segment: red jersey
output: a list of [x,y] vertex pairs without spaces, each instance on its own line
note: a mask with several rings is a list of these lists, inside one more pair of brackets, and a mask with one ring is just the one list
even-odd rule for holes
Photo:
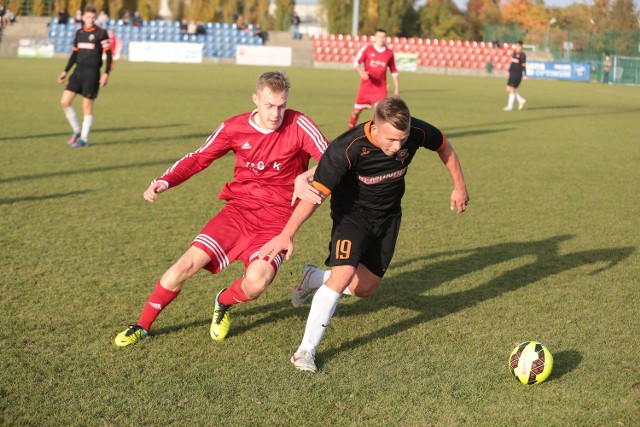
[[164,181],[169,188],[176,186],[207,167],[214,161],[230,151],[234,152],[236,159],[233,181],[226,183],[219,194],[219,198],[249,209],[259,208],[267,206],[279,206],[294,209],[290,206],[296,177],[307,170],[310,157],[319,160],[328,145],[327,140],[313,121],[299,112],[287,108],[281,126],[274,130],[263,130],[251,120],[252,115],[257,114],[257,110],[230,118],[221,124],[198,150],[183,157],[155,181]]
[[371,44],[361,48],[356,55],[353,65],[357,67],[364,63],[364,69],[370,77],[366,80],[361,80],[355,104],[355,108],[369,108],[387,96],[387,67],[393,75],[399,74],[395,64],[393,51],[385,46],[380,50]]

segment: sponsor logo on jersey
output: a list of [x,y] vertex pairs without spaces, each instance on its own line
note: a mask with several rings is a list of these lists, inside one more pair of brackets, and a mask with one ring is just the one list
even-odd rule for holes
[[367,185],[377,184],[388,180],[398,178],[404,176],[407,170],[406,166],[399,170],[392,172],[376,176],[366,177],[362,176],[358,176],[358,179],[362,182]]
[[241,148],[243,150],[247,150],[252,148],[248,141],[244,143]]
[[81,49],[95,50],[96,46],[92,43],[87,43],[82,42],[78,43],[78,48]]
[[409,153],[408,149],[404,148],[406,149],[400,149],[396,154],[396,159],[402,163],[407,159]]
[[367,148],[366,147],[362,147],[361,150],[361,154],[359,155],[364,156],[366,156],[364,155],[370,154],[371,151]]
[[90,41],[93,41],[95,39],[95,35],[94,34],[90,34],[88,38],[89,38]]

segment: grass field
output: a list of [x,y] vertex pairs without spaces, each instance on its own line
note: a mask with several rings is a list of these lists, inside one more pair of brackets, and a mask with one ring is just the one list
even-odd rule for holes
[[[640,284],[638,172],[640,161],[640,88],[538,80],[525,81],[520,90],[528,103],[523,111],[503,112],[505,79],[401,74],[401,92],[415,115],[439,126],[447,135],[461,158],[472,199],[467,214],[449,213],[450,179],[436,155],[424,151],[411,166],[407,179],[403,225],[395,259],[377,294],[370,299],[343,298],[318,353],[319,374],[298,373],[287,360],[301,339],[308,308],[292,309],[288,298],[305,262],[323,263],[330,225],[326,205],[303,227],[296,240],[296,253],[260,300],[234,308],[232,334],[222,343],[211,342],[208,333],[214,295],[243,272],[237,263],[217,276],[199,272],[154,325],[153,338],[123,350],[113,347],[113,337],[136,319],[156,280],[182,253],[203,224],[222,206],[216,193],[232,175],[233,160],[229,155],[181,186],[162,195],[152,206],[141,198],[149,182],[185,154],[196,149],[224,118],[250,110],[253,84],[262,67],[119,63],[97,102],[90,148],[70,150],[65,143],[70,131],[58,103],[62,87],[54,82],[66,61],[1,59],[0,141],[0,404],[2,425],[65,426],[418,426],[461,425],[640,426]],[[309,114],[331,140],[345,129],[357,84],[356,73],[336,70],[289,69],[292,85],[289,106]],[[508,374],[507,359],[514,345],[525,340],[542,340],[555,356],[554,372],[547,382],[534,386],[520,385]]]

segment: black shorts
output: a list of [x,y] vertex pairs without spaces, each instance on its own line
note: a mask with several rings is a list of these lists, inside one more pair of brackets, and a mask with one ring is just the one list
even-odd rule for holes
[[331,240],[329,247],[331,253],[324,263],[329,267],[349,265],[357,268],[358,264],[362,264],[379,277],[383,277],[390,263],[394,253],[401,222],[401,212],[379,216],[362,211],[345,214],[331,212],[333,222]]
[[86,98],[93,99],[97,98],[98,93],[100,86],[100,70],[98,69],[84,68],[76,67],[68,81],[66,89],[81,95]]
[[509,73],[508,81],[507,85],[514,88],[518,88],[521,82],[522,78],[522,74],[520,73]]

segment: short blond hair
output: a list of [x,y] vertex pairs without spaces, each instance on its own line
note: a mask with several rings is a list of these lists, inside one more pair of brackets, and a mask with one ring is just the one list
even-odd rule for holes
[[388,97],[378,102],[375,111],[375,119],[384,121],[390,124],[396,129],[405,131],[410,127],[411,117],[409,109],[406,103],[399,97],[394,96],[392,97]]
[[265,87],[269,88],[272,92],[279,93],[288,93],[290,87],[290,83],[288,77],[282,72],[276,71],[271,72],[265,72],[260,75],[257,80],[256,85],[256,93],[260,91]]

